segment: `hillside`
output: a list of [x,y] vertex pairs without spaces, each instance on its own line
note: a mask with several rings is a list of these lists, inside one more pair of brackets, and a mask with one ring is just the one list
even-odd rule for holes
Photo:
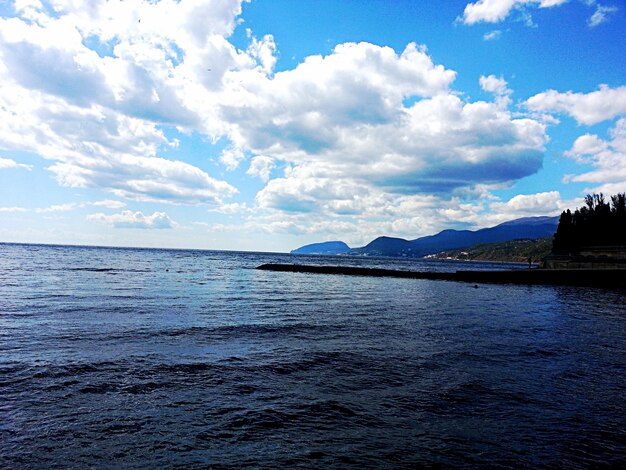
[[363,247],[351,250],[346,254],[360,256],[382,256],[418,258],[443,251],[450,250],[458,250],[481,244],[495,243],[521,239],[535,239],[551,236],[555,233],[558,223],[558,217],[527,217],[503,223],[496,226],[474,231],[466,230],[445,230],[435,235],[427,236],[410,241],[398,238],[380,237]]
[[304,246],[297,249],[291,251],[291,254],[322,255],[333,255],[346,253],[350,250],[349,246],[343,242],[339,241],[329,241],[327,242],[317,243]]
[[467,260],[486,261],[513,262],[519,262],[526,263],[530,256],[534,263],[539,263],[541,259],[549,254],[551,250],[553,237],[545,237],[538,239],[532,239],[514,240],[502,242],[476,245],[468,248],[444,251],[433,255],[429,255],[428,258],[443,259]]

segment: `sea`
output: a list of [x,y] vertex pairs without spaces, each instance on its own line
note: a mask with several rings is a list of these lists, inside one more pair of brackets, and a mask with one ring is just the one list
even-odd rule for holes
[[429,260],[306,256],[266,253],[0,244],[0,468],[39,468],[579,468],[625,467],[626,459],[626,291],[597,288],[474,284],[460,282],[261,271],[254,268],[264,263],[344,265],[410,270],[507,269],[526,266]]

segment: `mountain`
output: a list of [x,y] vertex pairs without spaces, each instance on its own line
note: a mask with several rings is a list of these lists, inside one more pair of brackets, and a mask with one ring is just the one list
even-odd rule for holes
[[467,230],[445,230],[435,235],[423,237],[413,240],[406,240],[398,238],[380,237],[363,247],[351,250],[346,254],[360,256],[418,257],[425,256],[443,251],[466,248],[475,245],[493,243],[521,239],[533,239],[546,237],[554,234],[558,225],[559,217],[527,217],[506,222],[493,227],[473,231]]
[[444,251],[432,255],[428,255],[428,258],[441,259],[468,260],[508,262],[517,262],[526,263],[529,257],[536,263],[551,253],[553,236],[552,236],[536,239],[523,239],[487,244],[477,245],[462,249]]
[[291,254],[322,255],[333,255],[346,253],[351,250],[348,245],[341,241],[327,241],[329,242],[318,243],[307,245],[291,251]]
[[527,217],[516,219],[502,223],[499,225],[512,226],[532,226],[548,224],[554,224],[558,225],[559,217],[557,216],[552,217],[548,216],[538,216],[534,217]]
[[411,258],[413,246],[411,242],[404,239],[382,236],[377,238],[364,247],[351,250],[348,254],[352,255],[375,256],[383,256],[390,257],[407,256]]

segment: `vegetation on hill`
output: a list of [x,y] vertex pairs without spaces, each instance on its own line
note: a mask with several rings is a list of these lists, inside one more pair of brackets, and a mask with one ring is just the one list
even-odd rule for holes
[[533,239],[514,240],[502,242],[476,245],[472,247],[462,249],[445,251],[429,256],[430,258],[443,259],[467,260],[482,261],[513,262],[518,262],[527,263],[529,257],[535,262],[540,262],[542,258],[550,254],[552,246],[552,237],[543,237],[545,238]]
[[578,209],[572,214],[570,210],[564,211],[561,215],[552,248],[552,253],[561,255],[576,254],[584,247],[619,245],[626,245],[626,193],[619,193],[611,197],[611,203],[606,202],[602,193],[585,196],[585,206]]

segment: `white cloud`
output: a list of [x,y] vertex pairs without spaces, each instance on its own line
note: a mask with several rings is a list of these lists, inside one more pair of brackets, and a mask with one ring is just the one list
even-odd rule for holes
[[78,203],[69,203],[55,204],[45,207],[30,209],[22,207],[16,207],[0,208],[0,212],[23,212],[32,211],[39,214],[66,212],[87,207],[87,206],[104,207],[111,209],[118,209],[126,206],[126,204],[120,201],[110,200],[101,200],[101,201]]
[[49,207],[35,209],[35,213],[50,213],[67,212],[75,209],[82,206],[74,203],[65,203],[63,204],[59,204],[48,206]]
[[595,27],[609,20],[610,15],[614,13],[618,10],[617,7],[607,6],[603,6],[598,4],[596,10],[589,19],[588,22],[589,27]]
[[[341,208],[355,202],[369,194],[367,186],[346,178],[336,178],[313,176],[297,170],[285,178],[277,178],[270,181],[264,189],[257,194],[257,202],[260,207],[277,209],[287,212],[320,212],[330,209],[334,212],[342,213]],[[329,206],[330,202],[337,205]]]
[[464,10],[463,17],[463,22],[470,25],[481,22],[496,23],[502,21],[516,8],[522,8],[528,5],[537,6],[541,8],[546,8],[561,5],[569,0],[479,0],[476,2],[467,4]]
[[480,76],[479,83],[482,89],[487,92],[492,93],[496,96],[496,102],[500,108],[506,108],[511,105],[511,100],[510,96],[513,92],[508,87],[507,81],[501,77],[497,77],[494,75]]
[[220,161],[226,166],[227,170],[232,171],[237,169],[241,162],[245,159],[245,155],[241,149],[232,147],[223,150],[220,156]]
[[490,196],[491,201],[481,201],[470,203],[464,203],[458,200],[453,200],[443,204],[438,212],[440,226],[447,228],[454,225],[454,221],[461,221],[467,224],[467,228],[476,229],[494,226],[517,218],[541,216],[557,216],[564,210],[575,205],[576,201],[563,200],[557,190],[532,194],[523,194],[515,196],[505,202],[493,201],[494,197]]
[[482,89],[485,91],[493,93],[497,95],[504,95],[511,94],[511,90],[509,89],[506,81],[501,77],[499,78],[494,75],[487,76],[480,76],[479,83]]
[[496,40],[500,38],[502,34],[502,30],[494,30],[489,32],[488,32],[483,35],[483,40],[488,41]]
[[248,29],[247,31],[248,35],[251,39],[251,43],[247,51],[249,55],[257,60],[262,71],[268,74],[272,73],[277,60],[276,55],[276,45],[273,36],[269,35],[264,36],[263,40],[258,40],[252,36],[252,32]]
[[[377,125],[361,125],[332,123],[332,118],[319,109],[320,122],[317,133],[332,136],[328,144],[313,147],[307,152],[291,150],[303,147],[292,141],[294,136],[287,131],[273,129],[274,137],[267,147],[252,148],[253,153],[268,154],[291,163],[294,167],[284,178],[272,180],[259,195],[259,202],[266,206],[295,210],[310,211],[319,206],[318,202],[338,195],[336,188],[349,187],[348,194],[366,193],[374,188],[393,193],[417,193],[428,192],[449,193],[479,184],[492,184],[510,181],[532,174],[541,167],[543,147],[546,141],[545,125],[531,119],[513,117],[497,103],[466,103],[453,94],[442,94],[429,99],[424,99],[404,109],[400,108],[396,119]],[[271,132],[272,122],[257,121],[257,133]],[[284,116],[284,124],[287,128],[298,121],[297,116]],[[254,144],[258,140],[251,134],[250,139]],[[336,189],[328,187],[334,182]]]
[[106,199],[108,200],[102,200],[91,203],[91,205],[98,207],[104,207],[110,209],[118,209],[122,208],[126,206],[126,203],[120,201],[114,200],[110,200]]
[[521,217],[543,215],[555,215],[563,210],[563,204],[559,191],[552,191],[526,195],[522,194],[515,196],[506,202],[498,202],[490,204],[491,210],[495,213],[504,214],[509,220]]
[[215,116],[224,79],[229,70],[253,70],[257,67],[271,69],[272,38],[252,39],[254,56],[238,51],[227,40],[241,11],[241,0],[151,1],[96,1],[87,3],[59,0],[46,7],[39,2],[19,2],[15,5],[17,17],[0,19],[0,79],[3,84],[0,94],[0,145],[7,148],[26,150],[55,161],[51,169],[63,185],[97,187],[132,199],[217,204],[236,192],[233,187],[184,162],[174,162],[157,157],[161,146],[175,146],[177,142],[166,139],[159,125],[170,125],[186,131],[201,131],[214,139],[224,134],[227,126]]
[[120,196],[138,200],[164,201],[168,202],[220,204],[223,198],[236,193],[235,188],[223,181],[216,180],[202,170],[185,162],[168,160],[156,156],[159,145],[173,145],[154,124],[135,118],[130,118],[98,106],[83,108],[67,104],[57,99],[9,86],[0,90],[0,119],[4,124],[0,128],[0,142],[3,146],[34,152],[55,162],[49,167],[61,185],[72,187],[91,187],[100,188]]
[[[361,43],[340,45],[330,55],[309,57],[295,69],[276,73],[273,80],[256,80],[253,94],[223,108],[223,117],[231,123],[231,136],[238,149],[284,163],[289,168],[283,178],[271,180],[256,199],[264,208],[278,208],[288,211],[329,211],[353,212],[367,209],[367,204],[361,195],[382,192],[409,194],[435,191],[446,194],[476,185],[506,182],[535,173],[541,166],[542,154],[547,138],[544,124],[532,119],[515,117],[507,110],[509,91],[504,80],[492,76],[483,78],[483,83],[498,95],[495,103],[464,101],[449,88],[456,74],[434,63],[423,48],[410,43],[400,55],[390,48]],[[339,195],[329,182],[338,188],[349,187],[359,199]],[[258,174],[257,162],[270,162],[253,158],[249,173]]]
[[0,170],[5,169],[15,169],[19,168],[24,169],[31,171],[32,169],[32,165],[21,164],[11,159],[0,157]]
[[[545,122],[510,112],[510,92],[504,79],[491,76],[481,78],[481,86],[496,95],[495,102],[471,102],[451,88],[457,73],[433,61],[425,47],[410,43],[402,52],[368,43],[340,43],[328,56],[309,56],[294,69],[275,72],[277,52],[273,36],[257,39],[249,31],[249,46],[240,51],[229,42],[241,11],[241,0],[94,1],[87,4],[69,0],[55,0],[52,12],[35,1],[20,3],[19,17],[0,20],[0,123],[0,146],[33,152],[50,161],[49,169],[63,186],[96,188],[130,200],[212,205],[217,212],[249,214],[249,206],[224,202],[238,191],[231,185],[184,161],[165,159],[161,150],[176,147],[177,141],[168,137],[173,127],[188,135],[199,134],[209,142],[227,141],[219,160],[231,171],[250,159],[247,173],[268,183],[255,200],[273,218],[265,223],[277,229],[312,230],[299,215],[318,218],[315,227],[323,227],[327,216],[340,226],[346,220],[371,221],[373,229],[399,231],[434,229],[450,219],[442,210],[453,210],[455,197],[511,182],[539,170],[547,140]],[[426,193],[434,193],[437,204],[427,209],[433,223],[419,212],[401,215],[396,207],[410,207]],[[125,211],[112,216],[92,214],[92,219],[113,224],[129,220],[136,225],[151,216]],[[124,203],[113,201],[94,205],[117,210]],[[275,180],[276,168],[287,168]],[[548,0],[533,3],[550,7]],[[394,225],[384,221],[394,216]]]
[[626,191],[626,118],[619,119],[611,132],[611,140],[604,140],[596,135],[587,134],[579,137],[574,143],[571,149],[565,154],[582,164],[591,165],[594,170],[578,175],[570,175],[565,178],[566,182],[578,182],[589,183],[593,185],[585,190],[588,192],[602,192],[608,194],[613,194]]
[[256,156],[251,159],[250,166],[246,173],[250,175],[259,177],[263,182],[268,182],[270,178],[271,172],[275,167],[274,159],[266,156]]
[[576,159],[582,163],[586,163],[588,155],[595,155],[607,150],[609,146],[607,142],[599,138],[597,135],[586,134],[577,138],[572,147],[569,151],[565,152],[565,155]]
[[105,188],[116,196],[143,201],[174,203],[199,203],[216,205],[221,203],[222,197],[236,194],[236,189],[226,182],[216,180],[203,171],[196,167],[181,161],[171,161],[166,159],[153,157],[120,156],[119,158],[96,161],[89,167],[71,162],[54,164],[49,168],[56,176],[61,185],[72,187],[98,187]]
[[0,213],[10,213],[27,212],[29,209],[22,207],[12,206],[14,207],[0,207]]
[[43,214],[64,212],[68,212],[84,206],[84,204],[70,203],[66,203],[62,204],[58,204],[52,205],[46,207],[38,208],[31,209],[22,207],[10,207],[0,208],[0,212],[33,212],[39,214]]
[[530,110],[545,112],[566,113],[573,117],[578,123],[592,125],[615,117],[626,112],[626,86],[611,88],[605,85],[601,85],[599,90],[585,94],[570,92],[562,93],[552,90],[537,94],[526,101],[526,105]]
[[[399,56],[393,49],[366,43],[345,43],[337,46],[331,55],[325,56],[311,56],[292,70],[277,73],[271,80],[254,76],[252,81],[222,109],[222,117],[234,125],[232,136],[238,143],[240,138],[249,141],[251,147],[269,147],[275,134],[280,134],[303,146],[305,151],[317,147],[328,145],[329,135],[316,130],[316,126],[332,124],[343,126],[347,124],[363,125],[384,123],[397,117],[403,100],[412,97],[431,97],[446,91],[455,78],[456,73],[432,62],[424,48],[410,43]],[[258,120],[273,133],[266,135],[254,134],[259,126],[254,124]]]
[[87,216],[87,220],[101,223],[112,226],[116,228],[160,229],[170,229],[175,227],[176,223],[172,221],[166,213],[162,212],[155,212],[151,215],[145,215],[139,211],[135,212],[127,210],[117,214],[108,215],[101,213],[91,214]]

